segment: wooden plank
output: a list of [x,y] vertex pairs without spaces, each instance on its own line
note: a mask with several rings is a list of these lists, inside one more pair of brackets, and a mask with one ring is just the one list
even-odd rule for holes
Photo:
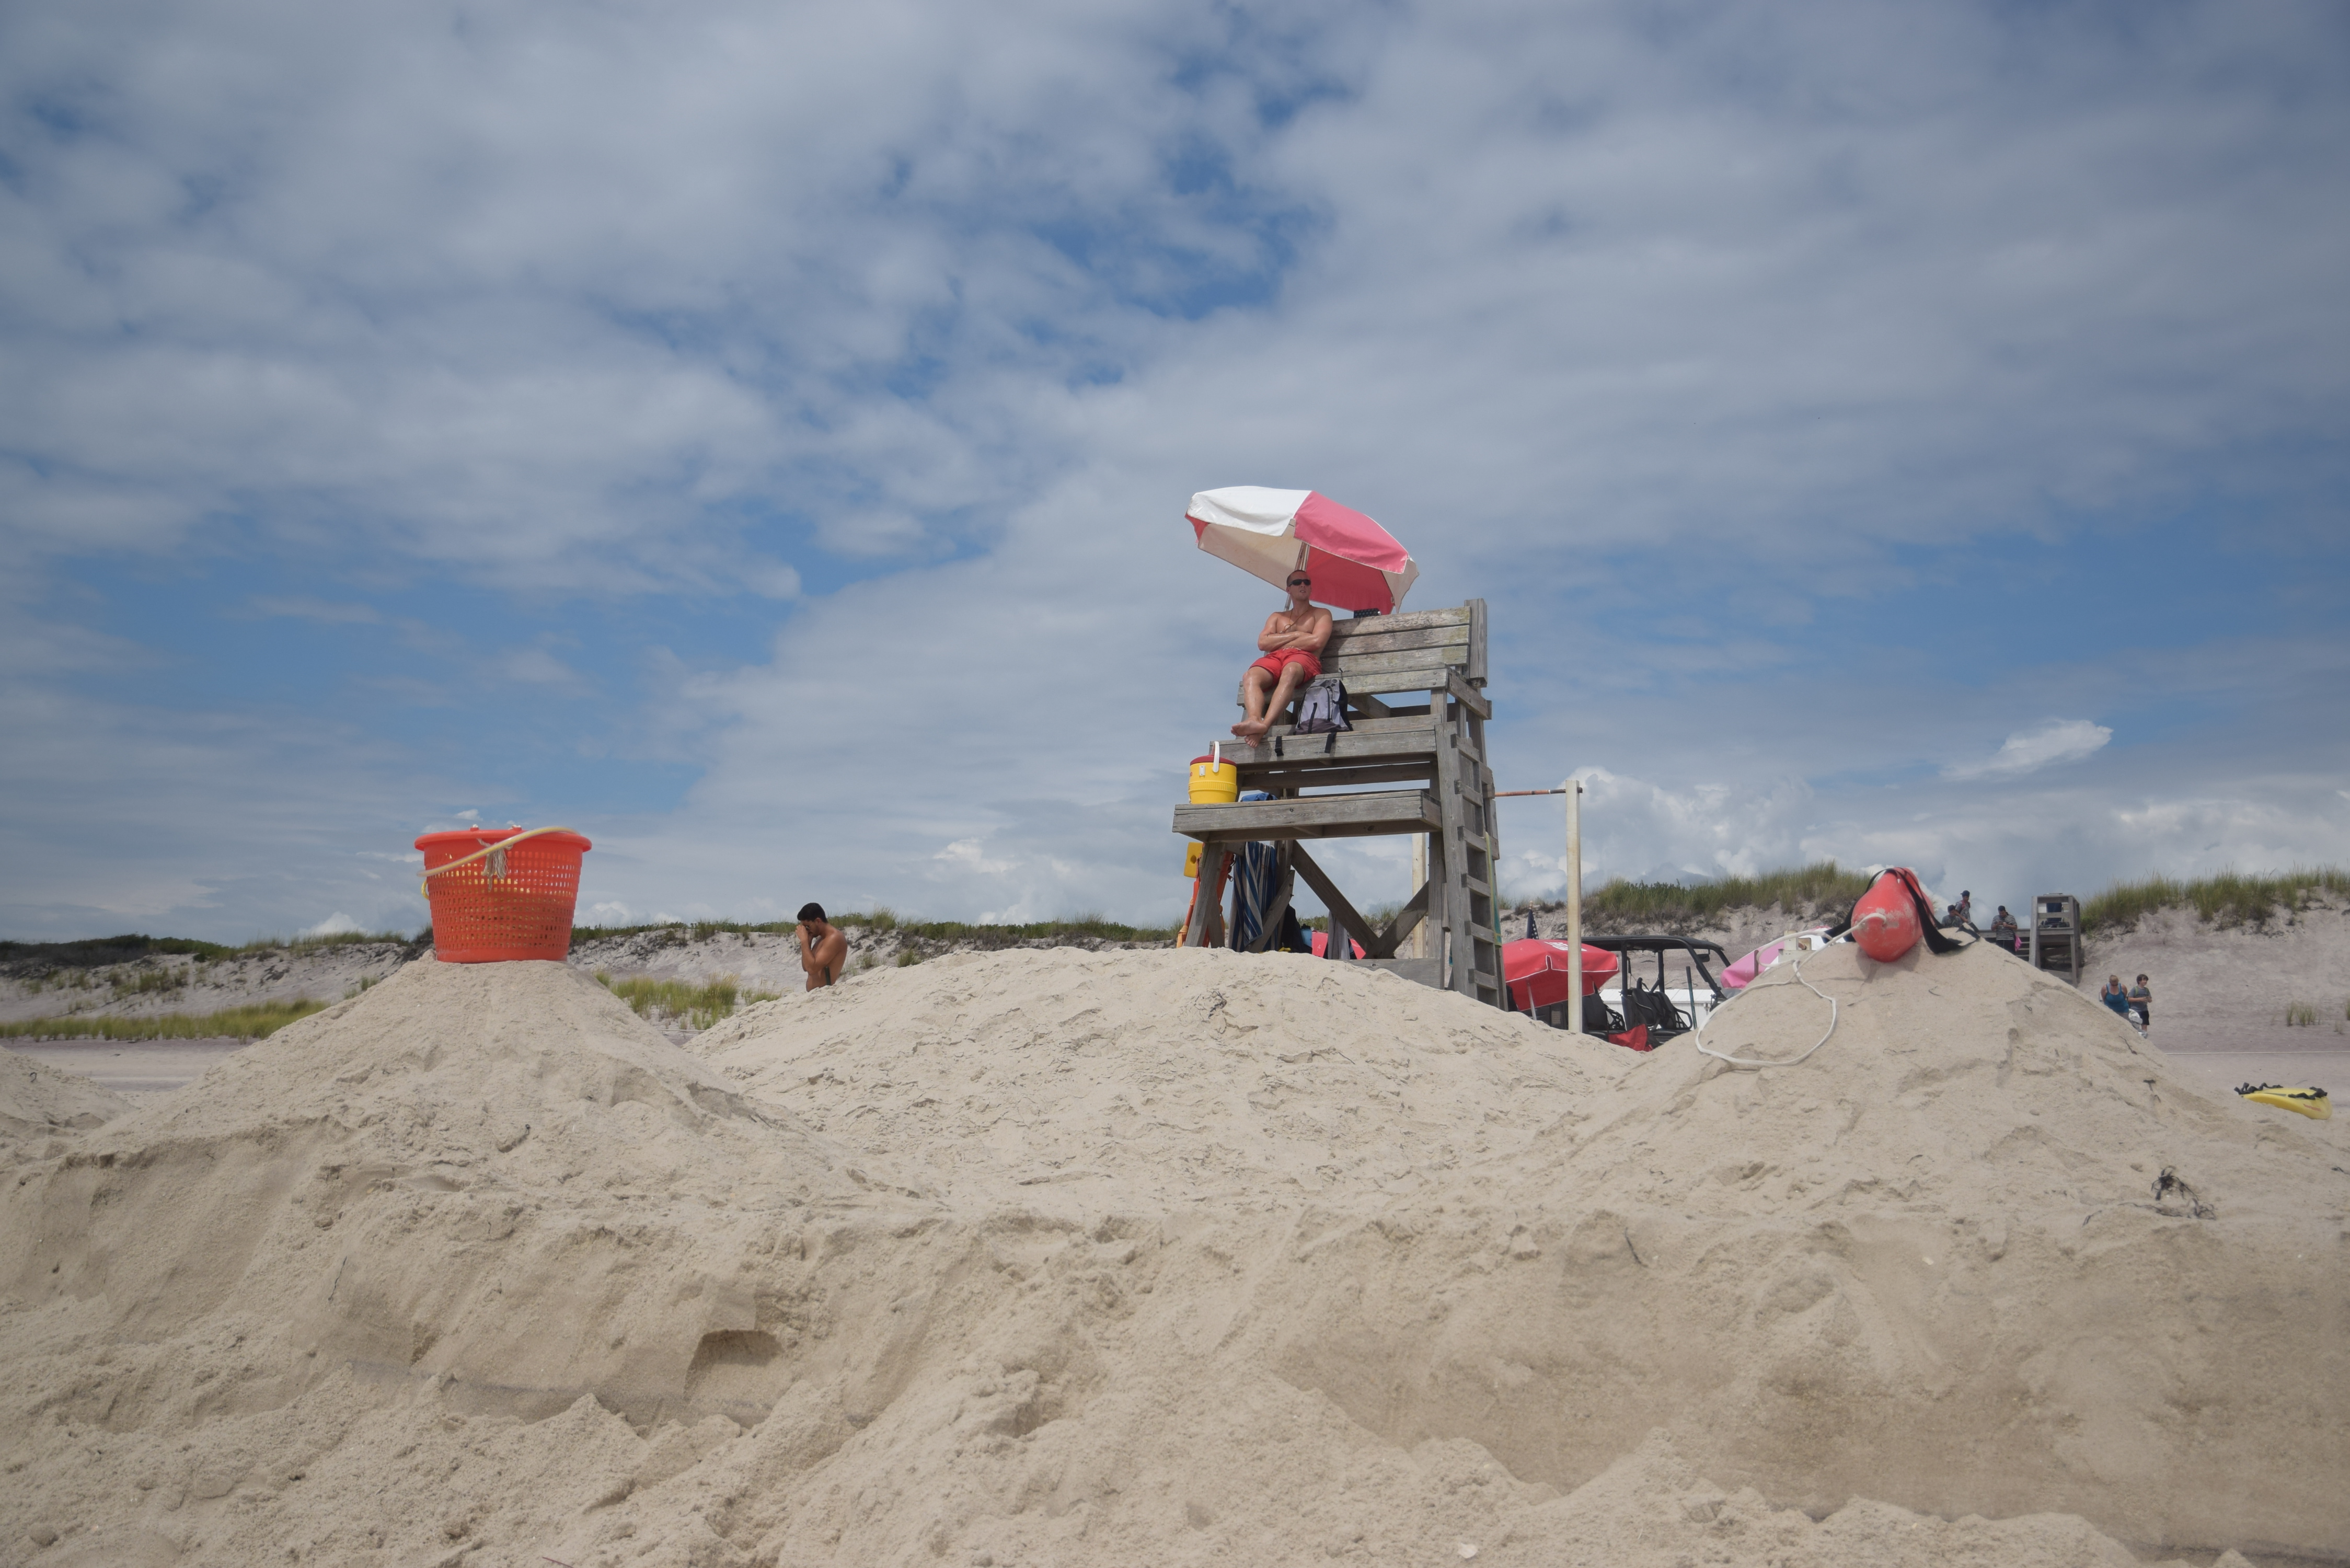
[[1466,626],[1436,628],[1415,631],[1357,632],[1347,636],[1345,627],[1338,628],[1326,646],[1326,653],[1351,655],[1426,649],[1468,649],[1471,645],[1471,629]]
[[[1360,735],[1393,734],[1412,730],[1434,734],[1438,722],[1422,708],[1416,711],[1350,717],[1351,729],[1343,734]],[[1232,760],[1237,751],[1250,749],[1235,738],[1226,738],[1222,741],[1226,760]],[[1292,725],[1276,725],[1268,732],[1267,741],[1275,736],[1285,736],[1294,732]]]
[[[1356,677],[1401,670],[1457,670],[1466,666],[1466,649],[1407,649],[1396,652],[1333,655],[1323,659],[1324,673],[1336,676],[1352,687]],[[1435,673],[1430,679],[1440,686],[1444,676]]]
[[1376,936],[1376,940],[1366,942],[1367,956],[1377,958],[1393,957],[1399,946],[1411,935],[1426,919],[1430,898],[1430,884],[1423,883],[1413,896]]
[[1336,760],[1366,761],[1409,756],[1433,756],[1438,740],[1436,725],[1424,718],[1415,725],[1374,729],[1367,727],[1329,734],[1297,735],[1286,729],[1272,732],[1284,742],[1278,753],[1270,743],[1243,747],[1226,743],[1222,757],[1244,770],[1261,765],[1295,766],[1309,763],[1330,763]]
[[1492,714],[1490,701],[1482,694],[1467,684],[1459,671],[1448,671],[1446,689],[1449,695],[1482,720],[1490,721]]
[[1419,670],[1362,672],[1343,677],[1352,701],[1366,696],[1394,692],[1441,691],[1446,689],[1448,676],[1456,672],[1451,666],[1438,665]]
[[1242,791],[1264,790],[1352,789],[1369,785],[1431,782],[1434,771],[1432,752],[1415,760],[1347,766],[1309,766],[1302,763],[1261,764],[1239,769]]
[[1372,966],[1420,984],[1441,989],[1440,961],[1434,959],[1388,959],[1365,961]]
[[1450,988],[1473,998],[1476,994],[1471,898],[1467,884],[1473,867],[1462,811],[1462,761],[1458,744],[1464,726],[1461,709],[1455,708],[1447,728],[1447,743],[1438,753],[1439,774],[1435,804],[1440,818],[1444,849],[1444,927],[1448,950]]
[[1294,868],[1331,913],[1331,939],[1334,945],[1354,937],[1361,940],[1367,952],[1373,950],[1378,932],[1347,900],[1301,843],[1292,843]]
[[1263,802],[1176,806],[1174,832],[1208,842],[1427,832],[1440,823],[1436,806],[1425,789],[1316,796]]
[[1457,830],[1457,753],[1451,742],[1453,725],[1448,722],[1446,746],[1440,749],[1436,794],[1440,825],[1430,838],[1430,878],[1436,885],[1430,909],[1432,933],[1431,954],[1444,962],[1441,983],[1446,989],[1461,989],[1452,959],[1456,953],[1466,954],[1456,935],[1457,908],[1467,897],[1460,887],[1461,836]]
[[1471,611],[1464,605],[1433,610],[1405,612],[1391,615],[1334,619],[1334,636],[1338,635],[1340,628],[1346,628],[1346,635],[1416,631],[1440,627],[1469,626]]
[[[1450,973],[1446,963],[1451,892],[1446,872],[1444,835],[1440,831],[1428,836],[1427,892],[1429,899],[1423,923],[1423,934],[1419,944],[1424,957],[1438,962],[1440,977]],[[1441,977],[1436,983],[1441,988],[1445,982]]]
[[1205,947],[1214,911],[1221,902],[1231,854],[1227,849],[1210,849],[1203,854],[1201,877],[1196,882],[1193,904],[1182,940],[1182,945],[1188,947]]
[[1470,616],[1470,637],[1467,677],[1474,685],[1482,686],[1487,682],[1487,608],[1485,600],[1478,598],[1468,601],[1465,607]]

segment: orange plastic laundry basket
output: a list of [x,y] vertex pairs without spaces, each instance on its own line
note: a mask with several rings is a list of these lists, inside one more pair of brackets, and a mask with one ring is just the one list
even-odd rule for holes
[[[414,842],[423,853],[436,957],[442,961],[465,963],[567,959],[583,856],[592,846],[587,837],[565,829],[525,833],[520,829],[472,829],[425,834]],[[485,848],[491,851],[462,865],[452,865]],[[489,847],[519,836],[520,841],[504,849]]]

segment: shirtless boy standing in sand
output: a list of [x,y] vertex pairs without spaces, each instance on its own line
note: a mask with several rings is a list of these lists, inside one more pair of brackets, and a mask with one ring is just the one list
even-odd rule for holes
[[835,983],[840,977],[847,958],[846,934],[827,922],[822,905],[810,901],[798,913],[798,935],[804,971],[806,975],[806,990],[810,991]]
[[1321,675],[1318,655],[1328,640],[1333,624],[1329,611],[1311,604],[1311,576],[1300,569],[1287,576],[1288,605],[1270,616],[1257,642],[1264,656],[1248,667],[1243,684],[1244,720],[1231,726],[1234,735],[1252,741],[1261,739],[1305,682]]

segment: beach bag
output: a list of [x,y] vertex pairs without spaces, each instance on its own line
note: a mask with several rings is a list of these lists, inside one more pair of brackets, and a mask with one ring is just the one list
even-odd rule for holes
[[[1292,730],[1295,735],[1321,734],[1326,737],[1322,751],[1326,754],[1334,749],[1336,734],[1352,729],[1345,714],[1346,696],[1343,682],[1336,676],[1322,676],[1308,682],[1300,697],[1297,720]],[[1276,756],[1285,755],[1280,736],[1275,739]]]

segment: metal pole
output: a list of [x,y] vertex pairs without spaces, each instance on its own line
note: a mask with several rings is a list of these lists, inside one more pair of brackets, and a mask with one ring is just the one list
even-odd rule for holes
[[1570,777],[1560,788],[1565,796],[1566,911],[1570,983],[1569,1030],[1578,1034],[1584,1033],[1581,889],[1580,797],[1583,792],[1580,781]]

